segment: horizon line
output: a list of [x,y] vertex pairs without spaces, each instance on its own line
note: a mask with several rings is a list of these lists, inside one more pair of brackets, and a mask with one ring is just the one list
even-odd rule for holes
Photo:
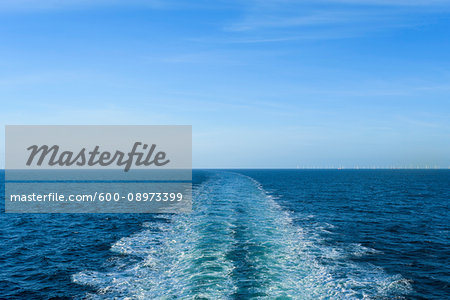
[[[450,166],[448,167],[298,167],[294,168],[288,167],[231,167],[227,168],[219,167],[198,167],[190,169],[192,170],[450,170]],[[0,171],[5,171],[8,169],[0,168]],[[70,170],[68,169],[57,169],[60,170]],[[172,170],[170,169],[160,169],[163,170]],[[150,170],[156,170],[155,168]],[[45,170],[50,170],[49,168]],[[89,170],[88,168],[84,170]]]

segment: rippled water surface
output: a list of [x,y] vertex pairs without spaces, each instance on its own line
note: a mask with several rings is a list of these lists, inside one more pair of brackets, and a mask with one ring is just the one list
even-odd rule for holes
[[108,299],[112,298],[151,299],[155,298],[212,299],[382,299],[445,299],[450,297],[449,269],[450,247],[449,226],[450,172],[446,170],[358,170],[250,170],[216,171],[194,171],[194,213],[187,215],[119,215],[57,214],[1,215],[0,296],[8,299],[43,298]]

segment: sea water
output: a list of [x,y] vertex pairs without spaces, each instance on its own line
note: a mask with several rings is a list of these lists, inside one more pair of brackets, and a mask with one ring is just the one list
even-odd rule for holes
[[450,297],[449,236],[450,171],[446,170],[194,170],[193,213],[186,214],[1,214],[0,297],[9,299],[42,298],[108,299],[113,298],[146,299],[424,299],[445,299]]

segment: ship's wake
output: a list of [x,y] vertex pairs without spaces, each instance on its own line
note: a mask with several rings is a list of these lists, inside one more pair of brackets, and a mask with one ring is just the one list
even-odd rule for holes
[[[125,237],[116,242],[110,249],[118,254],[107,272],[85,271],[73,275],[73,282],[93,286],[97,292],[84,298],[176,299],[247,299],[251,298],[286,299],[379,299],[397,297],[408,292],[410,284],[399,275],[389,275],[382,269],[374,266],[353,263],[347,257],[350,250],[323,246],[319,235],[304,230],[293,223],[291,213],[283,210],[258,182],[246,176],[230,172],[214,172],[209,179],[194,190],[194,206],[191,214],[161,216],[162,222],[143,223],[143,230],[129,237]],[[352,255],[364,255],[375,250],[352,244]]]

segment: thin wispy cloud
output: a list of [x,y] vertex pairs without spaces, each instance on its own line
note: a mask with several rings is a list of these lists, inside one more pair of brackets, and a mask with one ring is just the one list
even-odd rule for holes
[[[321,0],[316,1],[316,3],[320,2],[325,3],[342,3],[362,5],[367,5],[400,6],[427,6],[446,5],[450,4],[450,1],[446,0]],[[307,2],[305,1],[298,1],[301,2]]]
[[84,9],[100,7],[124,7],[128,6],[131,7],[135,6],[153,8],[164,8],[172,4],[170,1],[154,0],[131,0],[127,1],[113,0],[0,0],[0,12],[19,12],[42,11],[52,11],[80,9]]
[[[204,0],[194,1],[166,0],[129,0],[125,1],[117,0],[0,0],[0,12],[19,12],[63,10],[71,10],[88,9],[102,7],[134,7],[158,9],[194,9],[198,10],[219,9],[249,9],[251,10],[264,8],[269,9],[284,7],[289,8],[302,6],[306,7],[319,6],[323,5],[328,6],[338,5],[368,7],[366,6],[383,7],[426,7],[431,8],[435,7],[442,8],[450,5],[450,0],[313,0],[279,0],[229,1],[221,0],[215,1],[213,6],[210,2]],[[322,22],[320,16],[316,17],[312,16],[296,22],[304,22],[309,23]]]
[[415,1],[355,0],[291,1],[254,1],[245,7],[243,12],[240,16],[224,26],[223,31],[235,34],[229,42],[245,42],[249,43],[262,42],[279,42],[312,39],[345,38],[355,36],[361,36],[363,32],[371,33],[393,28],[415,27],[424,25],[429,14],[439,14],[450,9],[450,1],[439,0],[431,1]]
[[315,5],[320,4],[331,4],[336,3],[345,4],[349,4],[365,6],[369,5],[388,6],[437,6],[448,5],[450,4],[450,0],[254,0],[249,2],[255,5],[262,6],[266,6],[295,5],[306,5],[311,4]]
[[337,12],[318,12],[310,14],[297,16],[289,16],[271,15],[263,14],[250,16],[241,22],[233,24],[225,28],[226,30],[235,31],[246,31],[258,29],[271,28],[303,27],[339,23],[347,23],[352,21],[357,16],[353,13]]

